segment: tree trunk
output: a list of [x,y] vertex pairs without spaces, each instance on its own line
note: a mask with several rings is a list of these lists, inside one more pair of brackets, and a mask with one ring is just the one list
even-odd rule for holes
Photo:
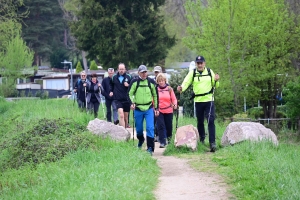
[[82,57],[83,61],[84,69],[87,75],[88,72],[88,69],[86,57],[86,52],[84,51],[82,51]]

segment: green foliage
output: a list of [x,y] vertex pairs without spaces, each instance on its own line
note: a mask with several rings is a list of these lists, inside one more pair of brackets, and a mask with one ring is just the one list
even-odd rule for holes
[[183,106],[183,113],[186,117],[190,117],[194,116],[194,101],[189,99],[191,95],[192,89],[191,87],[187,89],[181,96],[177,90],[177,86],[181,85],[185,77],[188,73],[188,70],[184,70],[179,74],[172,74],[170,79],[169,82],[170,86],[175,89],[174,90],[177,100],[179,100],[179,105],[182,106]]
[[299,118],[300,116],[300,106],[299,102],[300,96],[300,77],[298,76],[295,80],[288,82],[288,83],[286,87],[286,95],[284,98],[287,103],[286,104],[288,115],[292,118]]
[[264,114],[262,108],[263,107],[253,107],[255,108],[251,108],[247,110],[248,116],[253,119],[264,118]]
[[83,71],[83,68],[80,61],[78,61],[76,67],[76,73],[79,73]]
[[93,59],[90,64],[90,70],[98,70],[98,68],[96,63]]
[[64,66],[64,64],[60,63],[64,61],[64,60],[68,60],[69,58],[67,50],[65,48],[61,47],[61,48],[56,49],[51,53],[50,57],[50,61],[51,67],[58,68],[63,68]]
[[278,74],[293,73],[293,68],[291,62],[299,48],[299,25],[294,15],[287,8],[284,0],[274,2],[273,0],[260,0],[253,2],[252,0],[238,1],[240,0],[224,1],[212,0],[205,6],[201,0],[193,1],[191,0],[186,3],[185,8],[189,11],[187,17],[189,22],[189,26],[187,30],[188,36],[184,38],[184,42],[189,48],[198,50],[206,59],[207,66],[212,68],[215,72],[219,73],[221,78],[220,87],[220,100],[224,102],[233,102],[234,106],[235,112],[239,112],[242,107],[244,97],[250,102],[256,102],[260,100],[262,106],[266,108],[265,116],[270,118],[275,117],[275,98],[278,91],[281,91],[287,80],[285,76],[278,76]]
[[[78,125],[70,120],[64,119],[50,120],[52,119],[40,119],[30,123],[31,127],[10,138],[0,145],[1,151],[7,151],[9,160],[4,161],[0,167],[1,169],[18,168],[24,165],[29,164],[36,165],[40,163],[51,162],[56,161],[60,159],[70,151],[74,151],[82,147],[88,147],[92,143],[92,139],[81,133],[85,130],[85,127]],[[27,125],[25,124],[19,123],[19,126],[24,127]]]
[[[38,0],[24,0],[25,5],[20,8],[19,12],[29,11],[28,17],[23,20],[22,27],[22,35],[25,41],[29,44],[31,44],[31,47],[35,53],[35,60],[34,65],[39,65],[39,57],[43,57],[44,60],[49,58],[52,53],[55,54],[56,49],[64,48],[62,41],[64,41],[64,30],[66,26],[65,21],[63,17],[63,13],[59,5],[58,1]],[[53,64],[59,66],[56,60]],[[68,58],[63,58],[60,62]],[[55,60],[57,59],[51,58]]]
[[164,24],[164,19],[159,13],[158,7],[164,4],[164,0],[136,1],[110,1],[98,1],[93,0],[89,1],[81,2],[80,9],[75,14],[80,20],[70,22],[72,32],[76,38],[79,49],[89,52],[88,58],[95,58],[99,59],[105,68],[116,66],[121,60],[129,67],[135,67],[144,64],[152,66],[166,57],[168,49],[173,46],[175,42],[175,38],[168,35]]

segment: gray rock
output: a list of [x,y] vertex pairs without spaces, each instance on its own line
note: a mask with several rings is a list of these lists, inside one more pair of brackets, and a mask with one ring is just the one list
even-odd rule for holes
[[104,137],[109,137],[115,140],[126,141],[128,141],[130,138],[130,134],[125,128],[121,126],[115,125],[113,123],[102,120],[100,120],[97,118],[95,119],[90,121],[87,127],[88,130],[94,134]]
[[180,127],[176,131],[174,143],[176,147],[186,146],[191,149],[196,151],[199,138],[198,130],[192,125],[188,125]]
[[273,142],[276,145],[278,145],[278,141],[276,136],[273,131],[267,128],[261,124],[260,123],[250,122],[231,122],[227,127],[222,137],[221,143],[223,146],[230,145],[234,145],[234,144],[245,140],[256,141],[268,140]]

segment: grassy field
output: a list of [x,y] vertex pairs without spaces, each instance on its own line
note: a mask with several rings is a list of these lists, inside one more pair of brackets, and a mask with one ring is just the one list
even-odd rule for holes
[[[91,134],[84,128],[93,117],[85,112],[80,112],[72,101],[64,99],[38,100],[25,100],[14,102],[7,102],[0,98],[0,199],[154,199],[153,191],[158,182],[159,170],[155,160],[144,151],[139,150],[133,146],[131,142],[116,142],[98,137]],[[190,164],[196,169],[221,174],[228,183],[232,193],[239,199],[300,199],[299,185],[300,180],[298,167],[300,163],[300,148],[296,143],[283,139],[293,134],[286,131],[280,133],[280,140],[278,148],[269,143],[255,143],[245,142],[224,148],[220,147],[220,140],[227,124],[216,123],[218,151],[214,153],[208,153],[208,143],[201,145],[195,153],[187,149],[176,149],[172,144],[168,146],[165,152],[166,155],[173,155],[190,159]],[[192,118],[179,118],[179,126],[190,124],[196,125],[196,120]],[[102,108],[99,108],[99,118],[103,118],[102,113]]]

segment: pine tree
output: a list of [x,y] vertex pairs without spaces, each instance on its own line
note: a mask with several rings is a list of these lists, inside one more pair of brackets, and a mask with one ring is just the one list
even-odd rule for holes
[[88,51],[88,57],[99,59],[104,68],[115,67],[118,63],[122,62],[131,67],[136,67],[141,64],[152,65],[166,57],[168,49],[173,46],[175,42],[175,38],[168,35],[164,26],[164,19],[159,13],[158,7],[164,4],[164,0],[158,0],[140,1],[136,0],[132,1],[111,0],[101,1],[91,0],[84,2],[81,6],[81,10],[77,13],[77,17],[81,20],[75,21],[70,23],[71,29],[77,40],[77,45],[79,49]]
[[83,69],[80,61],[78,61],[76,67],[76,73],[79,73],[83,71]]
[[90,66],[90,70],[98,70],[98,67],[95,61],[93,60],[92,59]]
[[49,57],[55,48],[63,48],[63,42],[65,22],[63,18],[63,13],[57,1],[39,0],[24,0],[25,6],[22,6],[19,10],[19,12],[23,12],[26,10],[30,11],[29,17],[23,20],[22,35],[27,44],[30,44],[30,47],[34,50],[35,54],[34,65],[40,65],[41,57],[45,59]]

